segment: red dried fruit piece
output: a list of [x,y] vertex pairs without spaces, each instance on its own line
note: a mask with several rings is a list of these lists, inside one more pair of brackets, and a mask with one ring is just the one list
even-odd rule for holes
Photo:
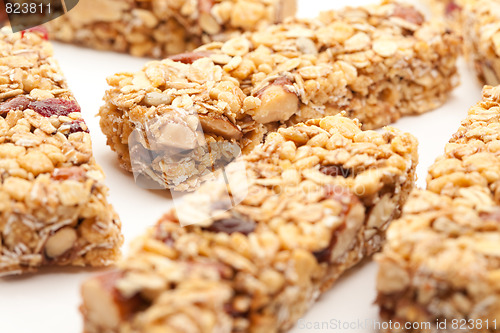
[[[80,132],[84,132],[89,133],[89,131],[84,121],[82,120],[76,120],[70,123],[70,127],[69,134]],[[84,128],[85,126],[85,130]]]
[[23,111],[27,109],[31,109],[43,116],[48,117],[55,115],[60,116],[66,116],[74,112],[81,112],[79,105],[75,101],[53,98],[43,100],[33,101],[24,96],[19,96],[4,103],[0,104],[0,115],[4,115],[10,111],[15,110],[19,110]]
[[71,180],[82,181],[84,180],[86,176],[85,171],[83,168],[74,166],[75,167],[60,168],[56,168],[53,172],[51,176],[53,180],[60,181]]
[[49,34],[47,29],[43,26],[36,26],[34,27],[23,31],[22,30],[21,35],[23,39],[26,33],[37,33],[42,36],[42,37],[44,40],[48,40],[49,38]]
[[207,57],[211,55],[211,52],[205,51],[200,51],[198,52],[194,52],[182,53],[168,57],[168,59],[170,59],[176,62],[180,62],[186,64],[191,64],[195,61],[202,58]]
[[446,6],[445,11],[445,12],[447,16],[451,16],[453,14],[457,11],[461,11],[462,10],[461,6],[460,6],[453,1],[449,1]]
[[480,218],[486,221],[489,220],[497,222],[500,222],[500,209],[496,209],[490,212],[484,212],[480,213]]
[[214,0],[199,0],[198,4],[198,8],[201,13],[210,13],[211,10],[214,4]]
[[328,176],[342,176],[345,178],[349,177],[351,175],[351,171],[349,169],[345,169],[340,165],[326,165],[320,167],[319,171],[324,174]]
[[19,96],[1,104],[0,105],[0,116],[2,116],[6,114],[10,111],[16,110],[20,110],[22,111],[28,108],[31,101],[27,98],[24,96]]
[[74,101],[61,99],[57,98],[44,99],[46,100],[32,101],[28,107],[36,112],[45,117],[50,117],[54,115],[59,116],[66,116],[74,112],[81,112],[79,105]]
[[204,230],[212,232],[222,232],[230,234],[237,232],[241,233],[245,235],[248,235],[254,231],[256,227],[256,223],[254,221],[241,218],[237,217],[230,217],[214,221],[211,226],[204,228]]
[[412,23],[420,26],[424,23],[425,19],[423,15],[416,9],[412,7],[400,5],[397,5],[392,16],[401,18],[402,19]]

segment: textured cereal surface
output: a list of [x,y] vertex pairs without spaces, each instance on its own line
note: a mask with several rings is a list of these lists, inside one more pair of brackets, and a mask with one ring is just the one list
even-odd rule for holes
[[52,49],[49,43],[43,42],[43,37],[36,34],[26,34],[25,38],[20,38],[20,34],[11,34],[6,30],[0,32],[0,70],[1,74],[0,79],[0,102],[4,102],[11,98],[21,95],[31,94],[30,96],[34,98],[51,98],[55,97],[70,98],[71,94],[68,89],[66,83],[59,67],[52,56]]
[[0,32],[0,81],[0,140],[0,275],[16,274],[35,270],[40,267],[52,265],[103,266],[112,263],[119,257],[122,238],[120,231],[121,223],[113,209],[106,199],[108,189],[103,182],[104,175],[92,156],[91,139],[78,107],[67,87],[58,65],[52,56],[51,46],[37,32],[28,32],[23,35]]
[[500,16],[500,2],[497,0],[428,0],[438,15],[443,16],[453,29],[463,37],[463,48],[465,55],[475,70],[479,80],[483,84],[496,85],[500,84],[500,27],[498,23]]
[[[180,54],[161,61],[150,62],[140,72],[116,74],[108,79],[110,87],[105,96],[105,104],[100,111],[100,124],[111,148],[117,152],[120,163],[125,169],[131,169],[128,141],[130,133],[135,129],[143,129],[147,120],[183,109],[193,110],[198,114],[207,142],[236,142],[245,154],[262,141],[265,134],[281,127],[346,111],[348,118],[358,118],[366,129],[376,128],[389,124],[404,115],[419,114],[435,108],[443,103],[457,83],[456,59],[459,49],[458,39],[437,22],[425,22],[423,16],[414,7],[388,2],[379,5],[325,12],[318,18],[309,20],[289,19],[283,24],[275,25],[258,32],[248,33],[223,43],[218,42],[205,45],[191,53]],[[187,187],[196,182],[190,178],[194,173],[184,170],[172,170],[167,176],[175,180],[182,174],[188,174]]]
[[496,85],[500,84],[500,27],[498,23],[500,19],[500,1],[495,1],[480,0],[478,1],[469,1],[464,6],[462,12],[464,44],[464,52],[476,70],[479,79],[483,84]]
[[[499,328],[492,325],[500,316],[500,290],[498,285],[500,268],[500,167],[500,88],[484,87],[482,101],[471,108],[467,117],[445,148],[445,153],[431,166],[427,180],[427,190],[415,190],[404,207],[402,218],[392,224],[388,231],[388,241],[381,255],[377,257],[380,267],[378,279],[378,301],[383,319],[397,321],[428,322],[435,323],[436,319],[445,320],[473,320],[475,325],[470,328],[475,332],[496,332]],[[447,332],[456,332],[449,327]],[[487,328],[486,319],[491,324]],[[436,332],[434,328],[426,332]]]
[[248,194],[240,204],[230,208],[235,195],[232,188],[230,197],[223,195],[227,185],[209,181],[185,199],[197,208],[184,211],[183,219],[197,223],[183,228],[179,225],[180,210],[170,212],[143,236],[135,241],[128,258],[120,264],[116,272],[89,280],[82,286],[85,332],[221,332],[282,332],[292,327],[323,291],[327,290],[341,274],[364,258],[379,250],[388,224],[397,217],[414,183],[414,173],[417,160],[417,142],[411,135],[390,128],[384,133],[361,131],[359,122],[337,115],[283,129],[269,135],[264,143],[242,159],[247,167]]
[[81,2],[71,11],[62,17],[47,24],[52,36],[59,41],[75,43],[98,49],[130,53],[135,56],[144,56],[160,58],[173,54],[189,51],[207,42],[226,40],[245,31],[253,31],[267,25],[280,22],[286,17],[294,15],[296,11],[296,0],[86,0]]

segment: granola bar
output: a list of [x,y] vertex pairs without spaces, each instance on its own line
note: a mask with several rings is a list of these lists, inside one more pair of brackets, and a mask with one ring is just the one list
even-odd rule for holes
[[[402,218],[391,225],[387,234],[388,241],[382,253],[376,257],[380,267],[377,286],[381,317],[394,323],[391,332],[458,332],[465,329],[471,332],[499,332],[500,304],[499,275],[500,271],[500,116],[500,87],[487,87],[483,91],[483,100],[470,109],[468,116],[462,123],[461,127],[446,146],[444,155],[431,166],[427,180],[427,190],[418,190],[413,193],[404,208]],[[433,324],[426,330],[409,329],[406,325],[417,322]],[[435,325],[447,321],[447,330]]]
[[90,136],[79,107],[67,86],[61,71],[52,55],[51,46],[39,32],[9,33],[5,30],[0,32],[0,275],[18,274],[35,270],[42,266],[56,265],[101,266],[110,264],[119,257],[122,241],[120,220],[106,199],[108,189],[103,182],[103,172],[93,159]]
[[[151,120],[167,118],[166,123],[171,121],[171,115],[188,111],[198,115],[207,142],[230,142],[238,144],[245,154],[262,141],[265,135],[281,126],[286,126],[346,111],[349,118],[358,118],[367,130],[389,124],[404,115],[423,113],[441,105],[458,82],[456,64],[459,42],[455,35],[448,33],[438,22],[424,22],[424,17],[411,6],[385,2],[380,5],[326,12],[314,20],[289,19],[283,24],[273,26],[258,32],[246,34],[223,43],[208,44],[191,53],[180,54],[161,61],[150,62],[140,72],[116,74],[108,79],[110,87],[105,96],[105,104],[100,111],[100,124],[111,148],[117,152],[121,167],[131,171],[129,136],[135,130],[145,131],[145,124]],[[196,181],[198,169],[159,167],[154,172],[167,174],[168,186],[178,189],[177,179],[185,180],[184,185],[191,188]]]
[[496,85],[500,84],[500,27],[497,23],[500,18],[500,2],[488,0],[455,0],[439,1],[433,0],[437,12],[444,13],[452,28],[460,34],[463,38],[463,50],[466,57],[473,67],[477,74],[479,81],[483,84]]
[[54,38],[60,41],[74,43],[98,49],[130,53],[135,56],[145,56],[157,58],[163,58],[169,55],[188,51],[208,42],[225,40],[244,31],[252,31],[270,24],[281,22],[284,18],[296,14],[296,0],[152,0],[82,0],[74,9],[64,16],[53,21],[47,25]]
[[192,219],[193,225],[180,227],[178,208],[163,216],[155,227],[134,242],[128,259],[120,263],[117,271],[88,280],[82,287],[83,304],[81,308],[87,333],[116,332],[208,332],[228,333],[233,332],[280,332],[290,329],[320,295],[331,286],[342,273],[380,248],[387,225],[397,216],[413,185],[417,160],[417,141],[410,135],[389,127],[385,133],[361,131],[359,123],[339,115],[296,125],[270,134],[264,143],[244,157],[249,185],[248,192],[242,203],[231,208],[231,201],[221,195],[226,185],[208,181],[195,192],[186,196],[194,206],[183,218]]
[[485,84],[494,85],[500,84],[500,26],[497,25],[500,18],[500,2],[496,1],[482,0],[477,1],[471,1],[464,6],[462,12],[464,47],[464,53],[474,68],[481,83]]

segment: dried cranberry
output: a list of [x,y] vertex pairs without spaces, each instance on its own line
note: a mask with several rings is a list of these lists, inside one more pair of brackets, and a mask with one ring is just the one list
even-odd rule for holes
[[34,27],[23,31],[22,30],[21,35],[23,39],[25,35],[25,33],[37,33],[42,36],[42,37],[44,40],[48,40],[49,38],[49,34],[47,29],[43,26],[36,26]]
[[419,11],[412,7],[400,5],[397,5],[392,16],[397,17],[412,23],[416,25],[421,25],[424,23],[425,19],[424,17]]
[[[80,132],[84,132],[89,133],[89,131],[83,120],[76,120],[70,123],[70,127],[69,134]],[[85,124],[85,128],[84,130],[84,126]]]
[[1,104],[0,105],[0,115],[4,115],[10,111],[16,110],[20,110],[22,111],[29,107],[30,101],[30,100],[24,96],[19,96]]
[[500,209],[497,209],[489,213],[484,212],[480,214],[481,219],[486,220],[491,220],[496,222],[500,222]]
[[453,14],[457,11],[461,11],[462,8],[453,1],[449,1],[446,6],[445,11],[445,12],[447,16],[451,16]]
[[33,109],[36,112],[45,117],[50,117],[54,115],[59,116],[66,116],[74,112],[81,112],[79,105],[75,101],[56,98],[50,98],[45,100],[33,101],[30,103],[29,108]]
[[230,217],[214,221],[211,226],[204,228],[204,230],[212,232],[223,232],[229,234],[237,232],[247,235],[253,232],[256,227],[256,223],[253,221],[237,217]]
[[59,181],[72,180],[81,181],[85,179],[85,171],[83,168],[74,166],[75,167],[60,168],[56,168],[53,172],[51,176],[53,180]]
[[79,105],[74,101],[56,98],[51,98],[43,100],[33,101],[24,96],[19,96],[7,102],[0,104],[0,115],[4,115],[10,111],[15,110],[19,110],[23,111],[28,108],[33,110],[43,116],[48,117],[55,115],[60,116],[66,116],[74,112],[81,112]]
[[205,51],[200,51],[198,52],[194,52],[182,53],[168,57],[170,59],[174,61],[179,62],[186,64],[191,64],[195,61],[199,59],[207,57],[211,55],[211,52]]
[[345,169],[340,165],[325,165],[320,167],[319,171],[324,174],[328,176],[342,176],[346,178],[351,175],[351,171],[349,169]]

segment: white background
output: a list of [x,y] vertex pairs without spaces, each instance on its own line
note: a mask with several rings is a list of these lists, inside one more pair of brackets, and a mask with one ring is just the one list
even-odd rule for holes
[[[117,72],[139,70],[146,60],[119,54],[100,52],[56,43],[55,48],[57,58],[81,107],[92,136],[95,157],[107,175],[106,183],[110,188],[110,200],[120,215],[123,225],[123,232],[127,243],[135,236],[141,234],[146,227],[153,224],[170,206],[168,196],[163,192],[143,190],[135,186],[132,176],[119,168],[115,155],[106,144],[95,116],[102,103],[102,97],[107,87],[105,78]],[[82,323],[78,308],[80,302],[79,285],[94,272],[81,269],[48,269],[39,273],[20,277],[0,279],[0,333],[73,333],[82,332]],[[442,151],[444,146],[466,115],[469,107],[479,100],[481,88],[470,69],[460,61],[462,85],[454,92],[450,101],[440,109],[420,116],[404,118],[393,125],[415,135],[419,141],[420,164],[418,169],[419,185],[424,187],[427,168]],[[334,320],[349,321],[377,320],[377,309],[374,305],[376,265],[368,261],[343,277],[310,311],[292,333],[361,332],[373,332],[373,328],[345,329],[307,329],[305,324]],[[299,15],[303,17],[313,17],[322,9],[337,8],[347,5],[361,5],[374,1],[352,0],[299,0]]]

